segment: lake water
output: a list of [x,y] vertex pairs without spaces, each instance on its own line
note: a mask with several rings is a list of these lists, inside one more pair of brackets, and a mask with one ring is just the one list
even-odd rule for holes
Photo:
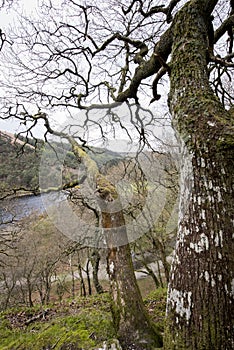
[[52,193],[41,194],[36,196],[32,195],[15,198],[7,199],[0,201],[0,226],[5,225],[9,223],[13,220],[13,221],[17,221],[28,216],[32,214],[37,214],[39,215],[45,212],[45,202],[51,203],[55,204],[60,202],[66,198],[65,194],[61,192],[60,193],[50,192]]

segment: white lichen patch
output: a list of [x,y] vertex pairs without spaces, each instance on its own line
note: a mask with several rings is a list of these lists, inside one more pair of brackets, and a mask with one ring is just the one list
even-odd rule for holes
[[215,126],[215,122],[209,121],[207,123],[210,127],[214,127]]
[[202,157],[200,160],[200,165],[203,169],[204,168],[206,167],[206,163],[204,159]]
[[207,228],[207,224],[206,221],[203,221],[201,224],[201,228],[206,229]]
[[176,251],[179,247],[183,247],[184,246],[185,238],[184,240],[185,236],[185,232],[186,230],[186,235],[190,233],[189,230],[187,233],[186,229],[187,228],[185,228],[179,224],[178,231],[177,239],[176,244]]
[[217,192],[217,196],[218,202],[222,202],[222,197],[220,189],[218,189]]
[[[208,271],[205,271],[201,273],[199,277],[200,278],[204,278],[206,282],[211,284],[212,287],[215,287],[216,283],[216,281],[213,275],[211,273],[210,275]],[[218,275],[218,280],[221,281],[222,279],[222,275]]]
[[178,266],[180,263],[179,256],[176,254],[174,257],[174,264]]
[[110,275],[111,274],[115,273],[114,272],[115,266],[114,267],[114,262],[112,261],[109,266]]
[[231,294],[234,295],[234,279],[232,279],[231,284]]
[[205,222],[206,218],[206,214],[204,209],[202,209],[201,212],[201,217]]
[[208,272],[209,271],[205,271],[204,273],[204,277],[207,282],[209,282],[210,278],[210,276]]
[[190,246],[190,248],[194,250],[195,250],[196,253],[200,253],[206,250],[209,250],[209,241],[208,237],[204,234],[202,233],[200,236],[200,240],[196,243],[192,243],[191,241]]
[[210,195],[208,195],[208,199],[210,203],[214,203],[215,201],[214,197]]
[[221,172],[224,176],[226,173],[226,172],[224,168],[222,166],[221,171]]
[[221,230],[217,233],[219,234],[216,234],[214,241],[216,247],[223,247],[223,231]]
[[176,313],[181,317],[185,317],[187,322],[188,322],[191,316],[192,310],[192,292],[182,291],[177,290],[175,289],[171,289],[169,295],[169,303],[171,304],[172,308],[174,308]]
[[213,288],[216,284],[215,280],[212,276],[211,281],[211,285]]
[[220,243],[221,247],[223,247],[223,231],[221,230],[219,231]]
[[187,236],[190,234],[190,230],[188,228],[184,228],[184,235]]
[[211,180],[209,180],[209,185],[207,186],[211,191],[213,188],[213,184]]

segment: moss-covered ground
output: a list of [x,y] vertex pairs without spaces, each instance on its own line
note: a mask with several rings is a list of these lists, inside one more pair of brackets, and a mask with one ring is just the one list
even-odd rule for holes
[[[0,314],[0,350],[82,350],[93,350],[103,347],[103,342],[115,338],[110,309],[110,298],[108,292],[100,295],[96,295],[89,297],[76,298],[75,300],[65,300],[61,303],[55,303],[42,308],[39,306],[32,308],[25,308],[10,309]],[[161,331],[163,331],[165,309],[166,293],[166,289],[159,289],[150,293],[145,299],[145,303],[150,315]]]

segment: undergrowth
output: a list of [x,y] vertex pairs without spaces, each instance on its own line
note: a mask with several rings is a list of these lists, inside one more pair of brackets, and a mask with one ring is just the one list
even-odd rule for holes
[[[61,303],[56,303],[47,307],[24,308],[10,309],[0,314],[0,350],[93,350],[102,347],[103,342],[115,338],[110,309],[110,298],[108,293],[84,298],[77,298],[74,300],[65,300]],[[145,304],[153,320],[163,332],[165,308],[166,289],[158,289],[150,294],[145,300]]]

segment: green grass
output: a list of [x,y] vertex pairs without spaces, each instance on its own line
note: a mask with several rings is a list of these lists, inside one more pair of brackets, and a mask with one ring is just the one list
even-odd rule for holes
[[7,312],[2,313],[0,317],[0,350],[27,350],[60,349],[66,345],[67,347],[76,346],[77,349],[91,350],[102,344],[104,340],[114,338],[114,333],[109,306],[109,297],[107,293],[102,295],[85,298],[79,298],[74,302],[66,301],[61,305],[58,304],[53,306],[48,313],[47,318],[38,320],[26,326],[24,322],[39,313],[38,307],[30,309],[12,309]]
[[144,301],[146,307],[154,323],[156,324],[159,331],[162,332],[164,331],[165,321],[166,302],[167,296],[167,288],[159,288],[151,292],[147,296]]
[[[69,349],[92,350],[97,349],[102,346],[103,342],[115,338],[110,309],[110,298],[108,293],[84,298],[77,298],[74,300],[64,300],[62,304],[56,303],[51,305],[45,319],[41,319],[30,323],[29,325],[25,325],[25,321],[38,314],[42,311],[38,306],[34,308],[11,309],[5,312],[0,315],[0,350],[62,350]],[[163,322],[165,310],[165,303],[166,289],[159,289],[150,294],[145,300],[145,304],[152,318],[160,327],[163,331]]]

